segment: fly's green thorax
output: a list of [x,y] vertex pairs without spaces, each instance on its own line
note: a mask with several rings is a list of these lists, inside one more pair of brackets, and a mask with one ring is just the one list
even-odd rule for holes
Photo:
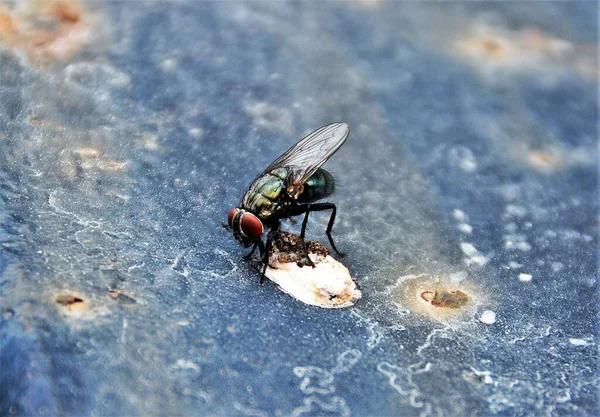
[[242,203],[242,207],[254,213],[260,218],[264,220],[275,214],[280,207],[280,198],[286,187],[286,179],[288,175],[287,169],[283,168],[279,168],[263,175],[256,179],[252,184],[243,199]]

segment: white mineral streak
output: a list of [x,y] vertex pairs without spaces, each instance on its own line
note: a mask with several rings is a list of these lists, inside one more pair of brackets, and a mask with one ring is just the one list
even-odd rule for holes
[[475,247],[475,246],[470,243],[462,242],[460,245],[461,250],[465,256],[464,261],[467,265],[475,264],[479,266],[483,266],[487,263],[488,259],[485,255],[481,254]]
[[468,275],[466,271],[458,271],[460,272],[451,273],[449,276],[450,282],[454,283],[458,283],[464,280],[468,277]]
[[299,267],[296,262],[276,263],[276,269],[269,266],[265,273],[266,277],[278,285],[281,290],[302,302],[307,304],[325,308],[340,308],[352,306],[362,295],[345,266],[330,256],[324,257],[310,253],[310,258],[315,264],[314,268],[310,266]]

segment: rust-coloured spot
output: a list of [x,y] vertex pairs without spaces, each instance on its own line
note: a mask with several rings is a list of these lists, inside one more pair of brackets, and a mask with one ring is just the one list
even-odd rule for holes
[[563,144],[550,142],[541,147],[528,144],[526,138],[517,138],[507,141],[508,148],[506,154],[523,163],[528,167],[542,174],[551,174],[569,169],[576,166],[593,166],[596,162],[592,153],[585,147],[570,147]]
[[484,59],[489,59],[500,63],[509,53],[506,43],[497,38],[490,36],[485,36],[483,37],[478,37],[463,39],[458,44],[462,53],[473,58]]
[[65,306],[69,306],[78,303],[82,303],[85,301],[84,300],[74,295],[70,294],[61,294],[56,297],[55,301],[59,304]]
[[14,32],[15,28],[14,22],[10,15],[7,12],[0,10],[0,39],[7,36],[11,33]]
[[64,0],[60,1],[51,2],[51,14],[57,17],[58,20],[67,23],[73,24],[77,23],[81,20],[82,10],[80,4],[74,1],[68,1]]
[[465,305],[469,300],[469,296],[465,292],[458,290],[448,291],[450,290],[434,290],[432,291],[428,290],[421,293],[421,298],[436,307],[456,309],[461,307]]
[[83,158],[90,159],[94,159],[98,157],[100,153],[101,152],[97,149],[89,147],[79,147],[81,148],[72,149],[74,154]]
[[[73,143],[72,148],[69,152],[60,152],[59,157],[60,169],[64,178],[71,181],[82,180],[89,180],[93,177],[97,177],[97,172],[107,173],[113,175],[125,172],[128,168],[128,161],[118,160],[110,157],[110,155],[105,154],[102,144],[93,143],[95,146],[90,146],[86,144]],[[59,134],[63,131],[62,126],[56,126],[50,125],[50,120],[47,126],[49,131],[53,131]],[[92,135],[90,142],[97,142]]]
[[37,117],[32,116],[29,118],[29,122],[32,124],[37,125],[42,125],[44,123],[43,119]]
[[109,290],[108,293],[109,297],[121,303],[126,304],[134,304],[138,302],[133,298],[123,293],[118,290]]
[[530,158],[534,161],[536,161],[542,163],[551,164],[556,162],[557,160],[555,157],[547,153],[536,151],[532,151],[530,154]]
[[595,58],[596,45],[574,43],[565,39],[555,37],[534,27],[525,28],[518,30],[492,26],[480,26],[456,40],[454,44],[456,52],[464,57],[469,59],[478,66],[483,65],[485,69],[500,69],[527,73],[546,72],[552,72],[558,70],[570,69],[589,79],[597,79],[598,69]]
[[103,170],[110,171],[114,171],[121,172],[125,171],[127,167],[127,163],[123,161],[115,160],[106,160],[102,163],[97,165],[99,168]]
[[502,53],[503,48],[501,44],[497,40],[490,38],[485,39],[485,38],[474,42],[474,45],[477,45],[483,49],[487,54],[492,55],[498,55]]
[[86,44],[90,42],[94,31],[91,24],[93,20],[88,16],[78,0],[26,0],[18,7],[0,7],[0,40],[7,45],[26,53],[33,62],[44,65],[56,60],[67,59],[80,51]]
[[562,161],[555,155],[547,152],[537,150],[529,151],[528,158],[528,162],[533,168],[543,172],[552,171],[560,167]]

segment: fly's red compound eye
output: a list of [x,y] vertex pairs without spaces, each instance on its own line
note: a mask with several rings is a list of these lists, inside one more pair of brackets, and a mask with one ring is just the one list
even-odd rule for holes
[[233,227],[233,220],[239,209],[235,208],[234,208],[230,210],[228,214],[228,223],[230,227]]
[[264,231],[263,225],[261,221],[256,216],[251,213],[243,213],[241,220],[241,228],[244,234],[249,238],[253,239],[257,239],[261,237]]

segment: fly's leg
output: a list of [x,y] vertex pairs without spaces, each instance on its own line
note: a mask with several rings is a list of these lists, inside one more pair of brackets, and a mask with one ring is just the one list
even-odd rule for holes
[[259,255],[261,260],[263,261],[264,265],[259,282],[259,285],[263,286],[264,282],[266,268],[268,261],[268,254],[269,253],[271,245],[269,237],[267,240],[267,250],[264,244],[261,239],[255,242],[250,252],[246,255],[244,257],[245,260],[250,260],[253,254],[257,247],[259,248]]
[[337,208],[335,204],[331,203],[318,203],[314,204],[308,204],[301,206],[306,208],[305,217],[302,226],[300,238],[304,239],[304,236],[309,214],[312,211],[317,211],[332,210],[331,214],[326,231],[326,234],[332,247],[337,254],[341,257],[345,257],[345,254],[339,251],[336,247],[331,234],[332,229],[335,221]]
[[266,249],[260,240],[261,257],[263,261],[263,267],[260,278],[259,285],[264,285],[264,281],[266,277],[265,273],[269,262],[269,257],[273,244],[273,238],[275,234],[278,230],[278,227],[274,228],[268,233],[266,243]]
[[[250,260],[254,252],[259,245],[262,245],[262,241],[257,241],[253,246],[251,250],[248,254],[244,256],[244,260]],[[262,255],[262,250],[261,253]]]
[[312,261],[309,256],[305,241],[305,232],[308,220],[309,212],[309,210],[306,210],[304,219],[302,225],[300,236],[301,242],[302,240],[303,254],[305,259],[305,263],[309,266],[315,267],[314,263]]
[[259,281],[259,285],[262,286],[264,285],[266,267],[268,264],[268,254],[270,250],[270,242],[268,238],[267,241],[267,247],[265,250],[265,246],[262,241],[261,239],[258,244],[260,252],[260,257],[264,264]]

